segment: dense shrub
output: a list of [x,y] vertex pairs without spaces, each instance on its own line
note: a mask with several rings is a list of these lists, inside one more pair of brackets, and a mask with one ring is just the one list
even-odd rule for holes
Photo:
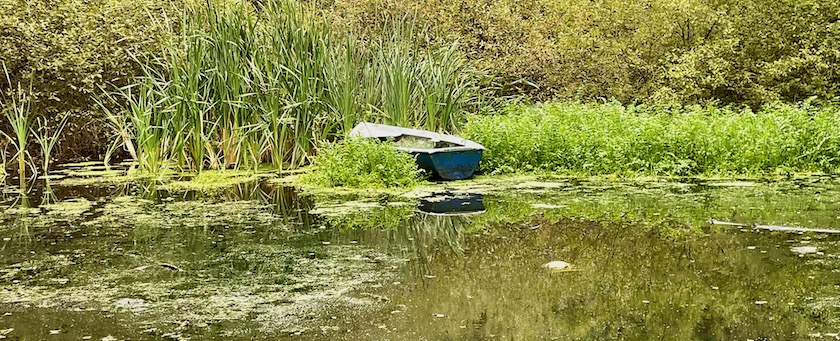
[[318,185],[330,187],[337,186],[362,188],[375,187],[401,187],[414,185],[418,182],[421,174],[411,154],[395,150],[390,144],[367,139],[349,139],[322,149],[315,159],[316,170],[308,176],[307,180]]
[[505,81],[520,81],[501,89],[504,94],[518,89],[539,99],[564,98],[608,98],[623,101],[658,101],[691,103],[715,100],[726,102],[745,102],[756,105],[775,100],[798,101],[814,95],[824,98],[838,97],[840,67],[840,3],[815,0],[790,1],[758,0],[713,1],[707,0],[640,0],[618,1],[531,0],[521,1],[480,0],[472,1],[447,0],[396,1],[392,0],[334,0],[332,7],[350,25],[363,30],[377,27],[387,16],[406,15],[430,25],[429,38],[433,40],[459,40],[474,62],[493,71]]
[[[59,146],[60,151],[66,156],[88,156],[103,153],[106,136],[103,124],[97,122],[94,98],[103,92],[99,89],[107,83],[124,84],[133,77],[138,69],[127,50],[159,51],[163,41],[168,40],[170,20],[177,18],[185,1],[175,0],[160,1],[146,0],[125,1],[121,0],[96,0],[84,1],[62,0],[13,0],[0,2],[0,63],[4,64],[10,73],[12,84],[7,84],[5,77],[0,82],[0,90],[8,91],[20,83],[27,84],[32,81],[32,113],[53,119],[65,112],[72,114],[70,125]],[[8,122],[0,119],[0,130],[9,131]]]
[[498,173],[534,170],[576,174],[691,175],[750,175],[798,172],[837,173],[840,169],[840,111],[837,107],[815,108],[808,105],[767,105],[757,112],[710,106],[664,107],[632,106],[625,107],[615,103],[601,104],[551,103],[527,107],[518,105],[507,108],[504,114],[489,116],[472,116],[465,128],[465,136],[483,144],[487,148],[481,166],[484,171]]

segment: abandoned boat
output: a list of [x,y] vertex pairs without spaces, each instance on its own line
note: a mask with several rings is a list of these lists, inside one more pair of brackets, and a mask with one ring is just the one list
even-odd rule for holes
[[459,180],[469,178],[475,171],[482,156],[484,147],[478,143],[456,136],[434,132],[366,122],[362,122],[352,129],[349,136],[368,138],[374,138],[384,141],[393,141],[396,145],[395,149],[407,152],[413,155],[419,167],[444,180]]

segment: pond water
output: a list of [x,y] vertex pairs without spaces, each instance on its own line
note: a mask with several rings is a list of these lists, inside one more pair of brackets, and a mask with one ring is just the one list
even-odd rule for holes
[[[461,340],[602,339],[795,340],[834,339],[840,331],[840,236],[826,233],[773,232],[733,226],[711,226],[706,220],[840,229],[840,180],[812,177],[779,182],[705,181],[596,182],[571,179],[485,179],[436,185],[411,195],[304,194],[269,180],[246,181],[206,193],[160,188],[143,181],[98,184],[94,181],[57,181],[37,184],[23,197],[12,188],[3,191],[0,219],[0,337],[19,340],[252,340],[299,339],[310,340]],[[556,260],[571,264],[563,269],[548,269],[542,265]]]

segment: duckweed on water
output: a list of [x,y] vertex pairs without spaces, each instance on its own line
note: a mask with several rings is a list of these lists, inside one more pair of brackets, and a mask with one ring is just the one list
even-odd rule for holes
[[243,170],[207,170],[194,175],[190,175],[190,180],[177,180],[169,182],[159,188],[163,190],[176,191],[184,191],[188,190],[206,192],[215,192],[239,184],[249,183],[257,181],[262,178],[274,177],[274,174],[266,172],[259,172]]
[[[65,200],[48,210],[60,214],[76,215],[82,208],[93,211],[83,222],[67,225],[52,219],[56,215],[42,215],[18,221],[24,223],[28,232],[26,240],[15,238],[19,225],[2,222],[0,232],[6,264],[0,267],[0,305],[17,305],[118,314],[132,314],[149,323],[143,329],[154,335],[185,331],[172,327],[169,321],[187,321],[192,324],[225,325],[233,321],[247,329],[230,335],[255,332],[277,333],[283,330],[304,330],[315,327],[302,320],[304,316],[319,314],[326,305],[356,310],[378,303],[362,293],[366,283],[375,283],[391,276],[389,268],[402,262],[374,250],[338,245],[303,246],[293,241],[310,238],[305,234],[291,234],[285,223],[264,203],[251,201],[223,202],[190,201],[158,202],[126,196],[103,200],[106,204],[97,206],[79,204],[79,200]],[[16,326],[17,331],[33,333],[32,326],[25,324]],[[379,260],[374,263],[358,257],[359,252]],[[29,253],[32,242],[45,248]],[[148,265],[171,264],[171,268]],[[62,204],[74,208],[61,210]]]
[[83,198],[77,198],[75,199],[69,199],[59,202],[39,206],[49,215],[78,216],[92,208],[94,204],[90,201]]
[[[154,196],[119,186],[78,201],[78,192],[58,192],[54,206],[26,206],[21,198],[0,216],[0,308],[15,313],[13,317],[0,319],[0,329],[14,328],[17,335],[50,337],[30,323],[42,317],[49,328],[86,335],[107,332],[117,338],[277,339],[291,334],[305,339],[404,339],[420,336],[432,339],[485,339],[497,334],[525,339],[556,337],[562,339],[606,338],[620,331],[630,339],[670,338],[757,339],[831,331],[840,321],[840,294],[833,287],[840,244],[829,236],[743,231],[737,228],[708,226],[707,219],[840,229],[838,180],[810,177],[784,182],[714,180],[625,182],[532,177],[479,178],[464,182],[423,185],[399,195],[331,194],[306,195],[260,182],[235,184],[216,194],[153,190]],[[447,203],[446,198],[478,198],[487,212],[464,215],[437,214],[427,206]],[[113,316],[113,322],[52,325],[77,310],[95,322],[97,316]],[[550,273],[539,267],[552,259],[574,263],[574,272]]]

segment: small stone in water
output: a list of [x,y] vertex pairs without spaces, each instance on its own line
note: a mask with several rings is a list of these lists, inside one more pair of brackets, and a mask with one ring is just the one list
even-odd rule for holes
[[51,330],[49,331],[50,335],[55,335],[60,333],[62,331],[58,330]]
[[563,270],[568,268],[572,265],[568,263],[563,261],[552,261],[543,265],[543,267],[552,270]]

